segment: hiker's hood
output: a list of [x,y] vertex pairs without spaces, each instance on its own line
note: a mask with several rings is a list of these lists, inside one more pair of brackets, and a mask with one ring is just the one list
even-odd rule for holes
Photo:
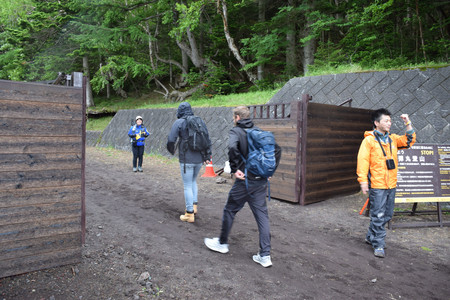
[[181,102],[177,110],[177,118],[179,119],[184,117],[193,115],[193,114],[191,106],[188,102]]
[[237,126],[243,128],[252,128],[254,125],[251,119],[242,119],[244,120],[240,120],[237,122]]

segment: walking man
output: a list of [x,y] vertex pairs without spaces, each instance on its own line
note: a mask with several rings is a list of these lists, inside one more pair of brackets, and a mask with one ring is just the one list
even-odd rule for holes
[[397,153],[398,149],[410,148],[415,143],[416,135],[409,118],[407,114],[402,114],[401,117],[406,127],[406,134],[401,136],[394,134],[390,134],[391,120],[391,113],[385,109],[378,109],[372,113],[371,119],[374,127],[374,131],[366,131],[358,153],[357,164],[357,170],[358,180],[363,194],[369,193],[370,213],[370,223],[365,241],[373,246],[375,257],[385,257],[385,237],[386,235],[385,224],[390,221],[393,215],[397,180],[397,174],[398,164]]
[[[180,220],[186,222],[193,223],[198,210],[198,194],[197,177],[204,161],[209,163],[211,155],[211,143],[206,125],[202,119],[194,116],[191,106],[188,102],[182,102],[177,109],[177,119],[172,126],[171,130],[168,137],[167,148],[170,153],[174,156],[177,146],[177,139],[179,139],[179,148],[178,146],[180,168],[184,187],[185,207],[185,214],[180,216]],[[203,134],[197,136],[196,142],[203,145],[194,149],[191,146],[191,139],[189,135],[188,120],[194,122]]]
[[[267,183],[269,179],[256,176],[249,171],[245,178],[245,163],[243,159],[247,157],[248,149],[247,133],[245,129],[253,128],[254,124],[250,118],[250,110],[245,106],[239,106],[233,110],[234,120],[235,127],[230,130],[228,151],[231,173],[234,173],[236,179],[229,193],[227,202],[223,211],[222,225],[220,237],[212,238],[205,238],[204,243],[210,249],[222,253],[226,253],[229,251],[228,238],[235,216],[243,207],[247,201],[257,222],[259,233],[259,252],[253,256],[253,260],[265,267],[270,267],[272,264],[270,255],[271,245],[269,219],[266,198]],[[281,155],[281,149],[277,144],[275,147],[276,165],[278,166]]]

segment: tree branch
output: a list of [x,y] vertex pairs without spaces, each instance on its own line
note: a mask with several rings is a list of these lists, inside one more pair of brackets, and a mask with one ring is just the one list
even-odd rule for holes
[[[227,15],[227,9],[226,2],[223,0],[217,0],[216,4],[218,13],[221,15],[223,21],[224,29],[225,36],[230,50],[231,50],[235,58],[237,59],[243,69],[247,64],[247,62],[242,58],[236,45],[235,44],[234,40],[231,36],[229,31]],[[246,73],[250,81],[254,84],[256,84],[257,78],[255,74],[249,70],[245,70]]]

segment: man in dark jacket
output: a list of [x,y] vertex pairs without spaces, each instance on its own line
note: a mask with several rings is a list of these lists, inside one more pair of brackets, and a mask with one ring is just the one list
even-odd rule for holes
[[[204,161],[208,163],[211,156],[211,144],[208,134],[207,138],[209,142],[207,148],[203,151],[192,151],[187,145],[188,133],[187,122],[186,118],[194,115],[191,107],[188,102],[182,102],[177,109],[177,119],[172,126],[171,130],[168,137],[167,148],[170,153],[174,156],[176,149],[176,144],[178,137],[180,140],[178,149],[179,155],[179,159],[184,188],[185,203],[186,209],[185,214],[180,216],[181,221],[193,223],[195,220],[195,214],[197,214],[198,206],[198,196],[197,177]],[[201,120],[202,125],[207,132],[206,124]]]
[[[228,199],[223,212],[222,227],[220,237],[212,238],[205,238],[204,243],[210,249],[222,253],[226,253],[229,251],[228,238],[236,213],[248,202],[257,223],[259,232],[259,252],[253,256],[253,260],[265,267],[270,267],[272,264],[270,256],[271,245],[270,242],[270,229],[268,212],[266,198],[267,183],[268,179],[256,176],[249,171],[245,179],[245,163],[242,157],[247,157],[248,151],[247,133],[244,129],[249,129],[254,127],[249,110],[246,106],[239,106],[233,110],[235,127],[230,130],[229,143],[229,150],[228,152],[231,170],[234,174],[236,178],[235,182],[229,193]],[[276,163],[278,167],[281,156],[281,149],[277,144],[275,148]]]

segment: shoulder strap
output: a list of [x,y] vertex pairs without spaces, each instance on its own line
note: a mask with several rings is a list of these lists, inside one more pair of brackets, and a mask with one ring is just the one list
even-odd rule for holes
[[[383,147],[382,147],[380,139],[377,133],[375,131],[374,134],[382,150],[384,156],[386,157],[386,154]],[[388,139],[390,148],[391,157],[392,156],[392,152],[391,141],[390,137],[388,135]]]

